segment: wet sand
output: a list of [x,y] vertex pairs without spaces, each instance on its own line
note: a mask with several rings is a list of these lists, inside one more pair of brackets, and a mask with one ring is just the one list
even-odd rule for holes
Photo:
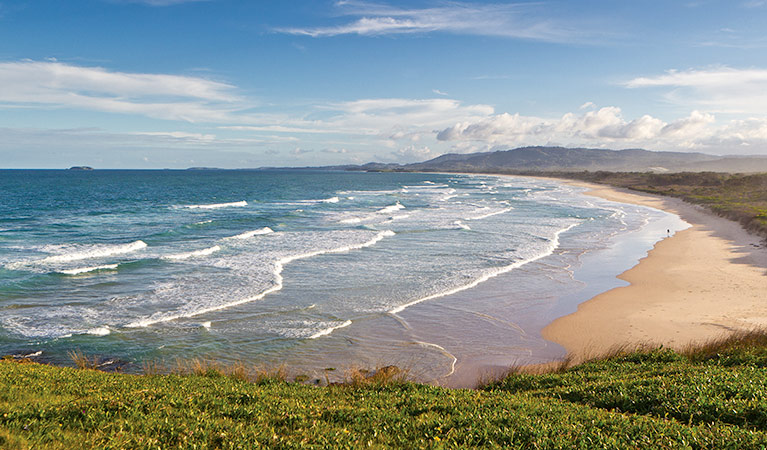
[[737,223],[714,215],[697,206],[673,198],[654,196],[593,184],[561,180],[571,184],[591,188],[588,194],[614,201],[649,206],[676,214],[693,226],[659,242],[638,265],[619,276],[631,285],[613,289],[580,304],[575,313],[557,319],[543,329],[543,337],[564,346],[575,363],[601,355],[619,346],[661,345],[678,348],[716,338],[736,331],[767,327],[767,249],[762,238],[748,233]]

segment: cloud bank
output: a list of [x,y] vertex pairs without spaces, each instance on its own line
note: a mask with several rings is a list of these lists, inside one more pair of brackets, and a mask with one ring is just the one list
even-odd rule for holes
[[197,77],[173,75],[117,72],[98,67],[85,67],[50,61],[0,62],[0,104],[4,107],[29,107],[70,108],[142,115],[157,119],[178,120],[190,122],[230,120],[231,113],[245,107],[244,102],[234,94],[234,86],[224,83]]
[[549,119],[505,113],[490,116],[476,122],[460,122],[438,131],[436,137],[439,141],[456,143],[455,148],[472,151],[478,148],[507,147],[553,143],[602,147],[641,147],[659,150],[696,150],[717,153],[748,152],[763,152],[767,147],[767,118],[752,118],[744,120],[733,120],[719,125],[714,115],[695,110],[687,116],[669,122],[647,115],[629,120],[625,119],[619,107],[605,107],[580,114],[568,113],[557,119]]

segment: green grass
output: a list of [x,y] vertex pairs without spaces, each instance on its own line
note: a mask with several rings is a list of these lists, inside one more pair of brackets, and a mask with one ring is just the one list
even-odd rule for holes
[[491,448],[767,448],[767,336],[756,332],[686,352],[659,349],[649,352],[633,352],[587,363],[557,373],[538,375],[513,374],[477,390],[453,390],[407,382],[399,378],[358,377],[346,385],[318,387],[282,381],[279,376],[263,376],[256,382],[246,381],[240,371],[195,365],[195,373],[166,375],[129,375],[6,361],[0,362],[0,448],[60,449],[99,448]]

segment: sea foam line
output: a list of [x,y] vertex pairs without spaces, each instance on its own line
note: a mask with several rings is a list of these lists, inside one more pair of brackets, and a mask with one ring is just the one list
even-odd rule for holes
[[35,262],[38,263],[52,263],[69,262],[87,259],[92,259],[134,252],[146,248],[147,244],[140,240],[131,243],[96,247],[89,250],[84,250],[47,257]]
[[174,260],[183,260],[195,257],[206,256],[221,250],[220,246],[217,245],[212,247],[200,250],[184,253],[168,255],[162,257],[163,259]]
[[104,326],[102,327],[98,327],[90,329],[86,331],[86,334],[98,336],[105,336],[111,334],[111,330],[108,326]]
[[254,236],[259,235],[269,234],[275,232],[271,228],[267,227],[263,227],[263,228],[256,230],[246,232],[236,235],[225,238],[223,239],[247,239]]
[[470,289],[490,279],[502,274],[507,273],[515,269],[550,255],[559,247],[559,235],[573,228],[582,222],[577,222],[561,230],[557,231],[551,241],[548,249],[535,257],[524,260],[518,261],[507,266],[501,267],[486,273],[468,284],[443,292],[424,297],[394,308],[388,311],[391,314],[396,314],[403,311],[409,307],[426,301],[450,295]]
[[386,214],[397,211],[403,209],[405,209],[405,206],[404,206],[398,202],[397,202],[393,205],[391,205],[383,208],[378,211],[377,212],[377,213],[382,214]]
[[485,219],[490,217],[508,212],[514,209],[513,207],[511,207],[498,211],[496,211],[482,215],[474,217],[466,217],[465,220],[480,220]]
[[454,226],[455,224],[459,229],[468,230],[470,231],[471,229],[469,226],[464,224],[459,220],[454,222]]
[[329,198],[323,199],[319,199],[299,200],[291,202],[285,203],[283,204],[294,205],[320,204],[327,203],[337,203],[340,201],[339,197],[335,196]]
[[130,328],[145,327],[151,325],[171,321],[182,318],[188,318],[212,312],[229,308],[262,299],[272,293],[277,292],[284,287],[283,278],[281,274],[284,270],[284,266],[296,260],[305,259],[324,254],[342,253],[372,246],[387,237],[394,236],[394,232],[390,230],[386,230],[378,233],[375,237],[368,241],[360,244],[350,245],[328,250],[320,250],[313,252],[286,257],[279,260],[275,263],[275,268],[273,272],[275,276],[275,285],[255,296],[242,299],[220,305],[210,307],[190,312],[153,318],[151,317],[132,322],[125,326]]
[[331,334],[335,330],[349,326],[352,324],[352,320],[348,320],[337,326],[330,327],[320,331],[309,337],[309,339],[317,339],[317,338]]
[[118,268],[118,264],[108,264],[110,265],[105,265],[79,268],[63,270],[57,272],[68,275],[74,275],[91,272],[105,270],[114,270]]
[[239,201],[237,202],[222,203],[210,204],[184,205],[183,208],[192,209],[215,209],[229,207],[244,207],[248,205],[247,201]]

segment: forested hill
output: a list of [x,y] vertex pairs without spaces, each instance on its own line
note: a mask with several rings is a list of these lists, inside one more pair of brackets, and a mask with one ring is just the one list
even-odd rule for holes
[[625,171],[680,172],[684,171],[751,172],[767,172],[767,156],[735,156],[725,157],[700,153],[650,151],[641,149],[610,150],[604,149],[549,147],[538,146],[491,152],[463,154],[445,154],[427,161],[403,165],[399,164],[371,163],[360,166],[338,166],[333,168],[349,170],[439,171],[489,172],[542,171]]

